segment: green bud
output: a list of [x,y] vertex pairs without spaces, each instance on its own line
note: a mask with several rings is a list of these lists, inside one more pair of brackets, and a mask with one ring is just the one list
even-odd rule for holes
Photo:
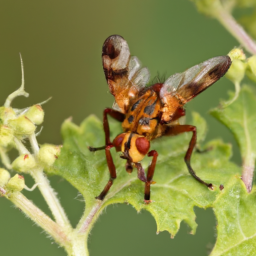
[[232,81],[234,83],[238,82],[239,83],[241,82],[244,77],[246,68],[246,63],[243,62],[243,61],[236,59],[234,60],[233,60],[231,65],[227,73],[226,72],[226,77]]
[[25,181],[23,176],[16,174],[15,176],[10,179],[6,186],[6,189],[9,191],[14,192],[18,192],[24,189],[25,185]]
[[38,159],[42,165],[52,166],[60,154],[61,148],[63,146],[59,146],[48,144],[44,144],[40,149],[38,155]]
[[232,61],[237,59],[238,60],[246,60],[246,57],[242,49],[240,48],[235,48],[231,50],[228,54],[228,55],[231,59]]
[[25,135],[30,135],[35,132],[36,127],[26,116],[22,115],[15,119],[9,120],[8,122],[9,126],[13,129],[15,134],[18,135],[24,136]]
[[256,55],[253,56],[249,58],[248,57],[247,64],[247,68],[246,73],[248,77],[252,80],[256,82]]
[[1,118],[2,122],[7,121],[7,120],[16,118],[16,115],[13,109],[12,108],[0,107],[0,120]]
[[8,127],[9,126],[4,125],[0,125],[0,146],[2,147],[6,147],[12,143],[13,139],[13,130]]
[[28,111],[26,112],[25,116],[29,118],[33,124],[38,125],[42,124],[42,123],[44,119],[44,112],[41,106],[39,105],[35,105],[31,107],[30,107]]
[[15,171],[24,173],[28,173],[35,168],[37,164],[35,159],[32,155],[28,154],[23,154],[25,155],[21,155],[14,160],[12,164],[12,167]]
[[0,187],[4,187],[6,185],[10,178],[10,173],[6,170],[2,168],[0,168]]

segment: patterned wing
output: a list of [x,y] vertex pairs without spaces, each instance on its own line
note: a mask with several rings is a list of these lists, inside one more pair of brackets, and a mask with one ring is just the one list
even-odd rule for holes
[[126,113],[131,99],[134,99],[140,90],[145,87],[150,77],[149,72],[147,68],[141,68],[141,65],[137,57],[131,56],[127,42],[119,35],[112,35],[106,39],[103,45],[102,53],[102,57],[103,67],[106,79],[108,83],[111,94],[115,97],[115,102],[113,107],[123,113]]
[[175,74],[168,78],[163,85],[160,91],[160,97],[162,102],[164,106],[164,121],[169,121],[170,117],[173,113],[175,107],[172,105],[176,103],[181,106],[185,104],[218,80],[226,73],[229,68],[231,64],[231,59],[227,56],[220,56],[209,59],[204,62],[190,68],[184,72]]

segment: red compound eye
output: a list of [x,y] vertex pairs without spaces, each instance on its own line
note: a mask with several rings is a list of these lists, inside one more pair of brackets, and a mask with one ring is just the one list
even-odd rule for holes
[[121,151],[121,148],[124,137],[125,137],[125,133],[121,133],[123,134],[120,134],[114,139],[113,144],[115,147],[117,151]]
[[150,142],[144,137],[140,137],[136,139],[136,143],[135,143],[138,150],[141,154],[146,155],[150,147]]

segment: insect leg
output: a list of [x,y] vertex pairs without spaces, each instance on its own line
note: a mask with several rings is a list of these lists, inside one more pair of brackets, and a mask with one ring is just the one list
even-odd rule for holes
[[185,157],[185,161],[188,169],[191,175],[198,181],[203,184],[212,189],[212,185],[211,183],[207,183],[198,177],[192,168],[190,162],[191,156],[196,143],[197,134],[196,127],[191,125],[175,125],[177,126],[173,126],[169,127],[165,135],[177,135],[186,132],[192,132],[193,134],[187,151]]
[[114,110],[110,108],[106,108],[103,113],[103,124],[105,135],[105,143],[106,145],[110,145],[111,144],[110,139],[110,132],[109,125],[107,117],[107,114],[118,121],[123,122],[125,118],[125,115],[122,113],[118,111]]
[[103,200],[108,192],[113,183],[113,182],[116,177],[116,169],[113,160],[110,150],[113,146],[113,145],[110,141],[110,132],[109,125],[107,117],[107,113],[108,114],[112,117],[120,122],[124,120],[125,116],[125,115],[121,113],[110,108],[106,108],[103,113],[103,124],[105,135],[105,146],[97,148],[93,148],[89,147],[90,151],[94,151],[98,150],[105,149],[106,158],[108,167],[110,174],[110,178],[108,182],[103,190],[100,195],[96,197],[96,199]]
[[148,153],[148,156],[152,156],[153,158],[151,163],[149,167],[148,166],[147,179],[145,183],[145,187],[144,202],[147,204],[151,202],[150,197],[150,185],[155,183],[152,181],[154,173],[157,160],[158,155],[157,151],[153,150]]
[[114,145],[107,145],[105,149],[106,156],[108,168],[110,173],[110,178],[108,182],[103,190],[100,194],[100,195],[96,197],[96,199],[103,200],[108,192],[113,183],[113,182],[116,177],[116,169],[113,160],[110,150],[113,146]]
[[144,182],[146,182],[145,172],[141,164],[139,163],[135,163],[135,165],[138,171],[138,179]]
[[105,134],[105,146],[95,148],[93,147],[89,147],[89,150],[92,152],[94,152],[98,150],[102,150],[106,148],[107,145],[112,145],[112,143],[110,141],[110,132],[109,125],[107,117],[107,115],[109,115],[116,120],[121,122],[125,119],[125,115],[122,113],[117,111],[110,108],[106,108],[103,113],[103,126]]

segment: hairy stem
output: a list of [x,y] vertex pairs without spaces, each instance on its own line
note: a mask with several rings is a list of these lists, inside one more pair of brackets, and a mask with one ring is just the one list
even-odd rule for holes
[[18,138],[14,137],[14,140],[16,148],[22,156],[22,154],[29,154],[30,154],[30,153],[20,140]]
[[214,13],[214,17],[219,20],[219,21],[243,46],[246,50],[252,54],[256,55],[256,45],[254,41],[245,31],[242,26],[240,26],[229,12],[224,8],[220,6]]
[[37,155],[39,151],[39,147],[37,141],[35,133],[33,133],[33,134],[29,136],[29,140],[33,151],[35,155]]
[[16,192],[12,194],[8,195],[5,195],[6,191],[4,190],[0,190],[1,194],[11,201],[13,203],[20,209],[32,220],[54,238],[56,242],[63,246],[67,247],[71,247],[71,243],[64,230],[51,219],[43,212],[37,207],[21,193],[20,192]]
[[[50,185],[50,184],[47,178],[44,174],[42,168],[38,168],[30,172],[35,181],[38,185],[39,189],[52,213],[56,221],[60,226],[70,230],[72,229],[71,225],[56,195],[56,193]],[[16,147],[20,154],[28,154],[30,153],[19,139],[15,138],[14,141],[16,145]],[[38,154],[39,148],[36,139],[35,135],[34,134],[29,137],[29,138],[33,150],[36,156]]]
[[88,256],[89,254],[88,250],[86,246],[87,237],[84,235],[82,235],[75,233],[72,240],[72,245],[71,249],[69,253],[70,256]]
[[0,157],[2,161],[2,162],[7,169],[11,169],[12,168],[11,165],[10,159],[8,155],[6,153],[4,149],[0,147]]
[[95,215],[99,213],[99,209],[100,209],[103,203],[102,201],[98,200],[97,200],[93,207],[91,209],[89,213],[84,215],[81,219],[76,229],[78,233],[88,233],[90,229],[90,228],[94,222],[94,219]]
[[67,229],[72,229],[71,225],[56,195],[56,193],[50,185],[50,184],[47,178],[44,174],[42,169],[37,169],[39,170],[32,170],[31,174],[35,181],[38,185],[39,189],[50,209],[56,221],[61,227],[65,227]]
[[252,157],[247,157],[243,162],[242,179],[245,185],[248,192],[251,192],[252,188],[253,180],[253,176],[255,165],[255,157],[250,156]]
[[[244,109],[243,112],[243,126],[245,134],[246,142],[246,150],[243,154],[243,164],[242,175],[242,179],[245,185],[248,192],[251,192],[253,181],[253,176],[255,164],[255,156],[253,152],[253,147],[249,130],[248,120],[249,118],[246,109]],[[247,104],[246,103],[246,99],[247,98],[243,97],[243,105]]]

